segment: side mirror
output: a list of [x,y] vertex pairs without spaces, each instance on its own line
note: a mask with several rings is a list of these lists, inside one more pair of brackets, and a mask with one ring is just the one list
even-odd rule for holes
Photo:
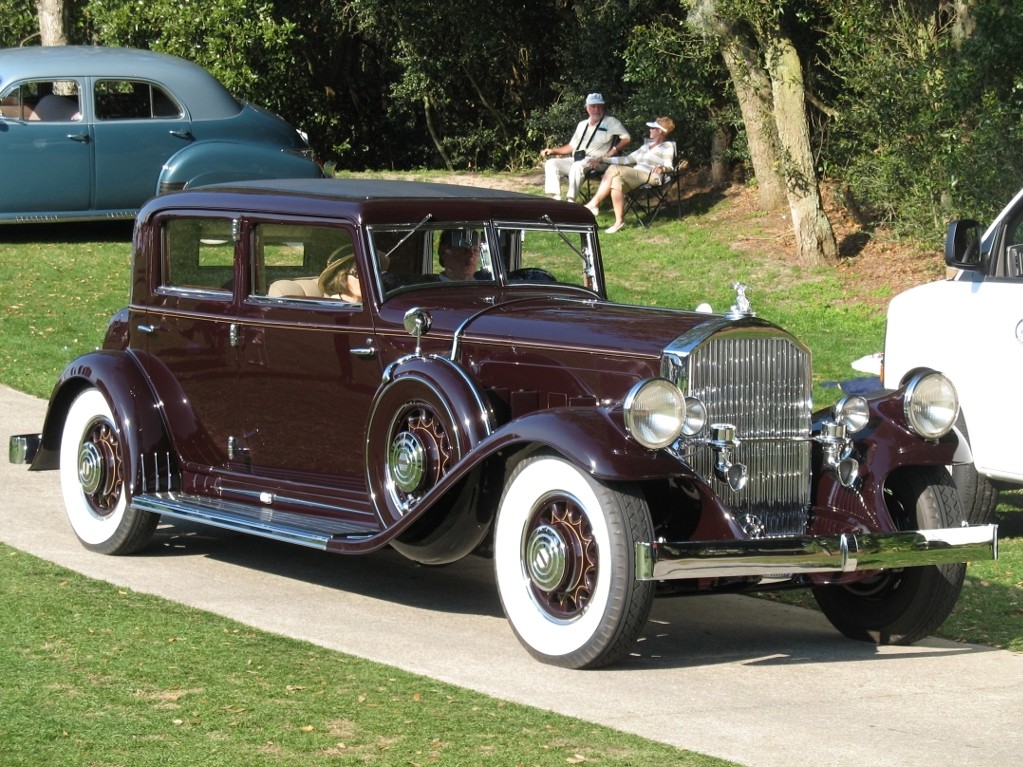
[[951,221],[947,228],[945,248],[945,261],[948,266],[965,271],[978,271],[984,267],[984,255],[981,250],[982,229],[977,221],[969,219]]
[[416,339],[416,356],[421,355],[421,337],[429,331],[432,325],[432,318],[429,312],[419,307],[415,307],[408,310],[405,314],[403,320],[403,324],[406,331]]

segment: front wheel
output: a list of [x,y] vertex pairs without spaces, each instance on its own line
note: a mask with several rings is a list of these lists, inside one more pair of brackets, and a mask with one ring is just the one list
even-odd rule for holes
[[[847,637],[883,644],[907,645],[931,634],[940,627],[954,608],[965,578],[965,563],[914,567],[880,572],[864,580],[844,586],[827,586],[815,588],[813,594],[822,611],[832,624]],[[955,527],[961,525],[963,514],[956,488],[947,470],[937,467],[921,467],[901,471],[889,480],[886,497],[891,516],[901,530]]]
[[504,611],[518,639],[534,657],[547,663],[570,668],[594,668],[623,658],[644,627],[654,595],[652,582],[635,579],[635,542],[652,539],[652,525],[646,501],[634,485],[602,483],[559,456],[543,453],[524,459],[511,474],[499,506],[494,538],[495,575]]
[[98,390],[91,388],[80,393],[72,403],[64,424],[60,452],[60,480],[67,516],[76,535],[86,548],[105,554],[130,554],[146,546],[152,537],[160,516],[131,508],[127,502],[124,452],[125,447],[108,403]]
[[[965,517],[972,524],[989,524],[995,520],[995,513],[999,498],[999,489],[986,477],[978,473],[974,463],[955,465],[949,468],[958,490]],[[964,416],[960,413],[956,425],[964,438],[969,442],[969,435]]]

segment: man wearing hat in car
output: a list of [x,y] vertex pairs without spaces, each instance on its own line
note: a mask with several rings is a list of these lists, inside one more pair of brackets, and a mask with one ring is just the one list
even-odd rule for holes
[[480,237],[477,232],[470,230],[445,230],[440,237],[438,249],[439,262],[443,270],[439,276],[442,281],[457,281],[489,278],[489,273],[483,274],[478,273],[480,249]]
[[586,99],[587,119],[580,122],[569,142],[559,147],[542,149],[541,157],[545,159],[545,193],[556,199],[561,199],[561,178],[568,178],[568,183],[566,199],[574,202],[583,181],[589,160],[604,161],[621,153],[630,144],[631,138],[625,126],[616,118],[605,113],[605,101],[601,93],[590,93]]

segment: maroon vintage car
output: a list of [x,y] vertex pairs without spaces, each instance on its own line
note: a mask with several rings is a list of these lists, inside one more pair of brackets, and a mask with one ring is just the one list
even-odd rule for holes
[[952,429],[958,409],[954,390],[940,373],[922,370],[897,392],[844,399],[828,411],[812,413],[810,355],[802,343],[753,312],[741,285],[730,313],[710,314],[622,305],[607,301],[594,218],[583,207],[532,196],[430,183],[315,180],[250,182],[169,194],[150,201],[136,220],[130,304],[112,319],[102,348],[72,361],[55,388],[42,433],[11,438],[11,460],[59,469],[70,523],[85,547],[118,555],[145,548],[160,518],[189,520],[349,555],[391,546],[414,561],[442,565],[475,553],[493,556],[500,597],[511,626],[529,652],[545,662],[581,669],[619,660],[641,635],[654,595],[809,587],[832,623],[848,637],[908,643],[933,632],[947,617],[962,585],[966,561],[995,556],[995,527],[966,527],[946,465],[970,458]]

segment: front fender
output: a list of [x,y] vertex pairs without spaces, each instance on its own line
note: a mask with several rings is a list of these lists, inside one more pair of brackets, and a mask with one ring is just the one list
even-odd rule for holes
[[80,391],[93,387],[100,391],[110,405],[122,442],[127,448],[124,457],[130,478],[129,489],[132,493],[141,485],[144,472],[142,463],[145,456],[170,455],[171,446],[161,407],[134,359],[123,351],[99,350],[78,357],[64,369],[53,390],[44,423],[40,448],[30,469],[34,470],[59,469],[59,454],[64,422],[71,404]]
[[[821,534],[846,531],[851,526],[858,526],[865,532],[896,532],[897,528],[890,516],[884,494],[886,483],[893,472],[915,466],[945,466],[971,459],[968,446],[955,429],[940,439],[933,441],[923,439],[908,428],[903,413],[903,389],[869,400],[870,414],[869,425],[853,439],[853,454],[860,463],[860,470],[854,487],[843,487],[832,473],[824,470],[821,449],[814,450],[814,533]],[[821,411],[814,416],[814,431],[819,433],[821,422],[829,415],[829,411]]]
[[322,178],[322,170],[313,160],[275,148],[225,141],[199,141],[182,148],[165,163],[158,182],[158,190],[181,189],[219,183],[270,178]]
[[484,457],[508,448],[529,445],[546,447],[556,451],[595,477],[610,481],[639,481],[664,478],[692,472],[687,467],[663,452],[645,449],[626,435],[621,425],[608,410],[600,408],[567,407],[538,411],[516,419],[497,430],[479,447],[478,452]]

